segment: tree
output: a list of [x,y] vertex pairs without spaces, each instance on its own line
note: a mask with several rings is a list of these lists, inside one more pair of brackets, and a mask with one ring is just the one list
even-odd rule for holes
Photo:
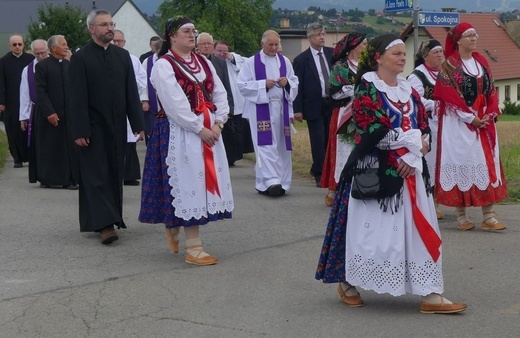
[[162,22],[161,27],[164,27],[164,23],[167,19],[180,13],[189,17],[193,20],[198,31],[211,33],[215,40],[226,40],[230,45],[232,50],[245,55],[251,55],[259,50],[259,43],[262,33],[268,29],[271,17],[273,13],[272,6],[275,0],[166,0],[159,7],[157,12],[161,14]]
[[28,27],[27,43],[31,42],[37,39],[47,39],[54,35],[64,35],[67,41],[69,48],[73,51],[87,43],[90,39],[90,34],[86,27],[86,20],[87,14],[79,7],[72,6],[67,4],[63,7],[55,6],[50,3],[45,6],[39,6],[37,11],[38,15],[38,21],[33,21],[31,17],[31,23]]

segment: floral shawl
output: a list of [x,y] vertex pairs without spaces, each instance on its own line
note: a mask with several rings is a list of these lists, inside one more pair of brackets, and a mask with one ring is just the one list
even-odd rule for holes
[[[389,116],[389,111],[384,109],[383,93],[379,92],[373,83],[363,78],[356,88],[352,108],[356,128],[355,137],[355,146],[345,166],[342,175],[346,175],[347,182],[351,182],[353,176],[359,166],[357,162],[366,161],[361,163],[361,168],[370,168],[373,163],[366,163],[367,154],[377,156],[379,164],[379,173],[380,185],[383,190],[382,199],[378,200],[383,211],[391,207],[392,212],[397,211],[402,193],[403,185],[403,179],[397,174],[398,160],[399,156],[395,150],[390,150],[390,140],[397,139],[398,134],[392,130],[401,126],[394,126]],[[416,90],[412,89],[411,103],[417,111],[417,126],[423,134],[429,134],[428,118],[420,97]],[[422,170],[427,183],[426,185],[429,189],[428,170]]]

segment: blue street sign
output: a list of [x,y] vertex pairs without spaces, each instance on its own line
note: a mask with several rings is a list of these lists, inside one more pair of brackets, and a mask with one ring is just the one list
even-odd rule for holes
[[460,21],[460,14],[453,12],[429,12],[419,11],[418,26],[430,26],[449,27],[457,25]]
[[385,12],[409,11],[413,10],[413,1],[411,0],[385,0]]

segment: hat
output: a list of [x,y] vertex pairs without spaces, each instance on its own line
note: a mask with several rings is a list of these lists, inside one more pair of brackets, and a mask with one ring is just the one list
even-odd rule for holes
[[358,32],[353,32],[344,36],[336,45],[334,49],[332,59],[332,64],[346,57],[351,50],[355,49],[359,45],[365,40],[366,34],[356,33]]
[[449,30],[447,35],[446,40],[444,52],[446,58],[452,55],[458,49],[457,44],[461,37],[466,31],[471,30],[475,30],[473,26],[469,23],[465,22],[461,22]]
[[165,23],[165,35],[170,36],[174,35],[178,29],[187,24],[189,24],[193,25],[193,23],[189,17],[185,16],[174,16],[176,17],[169,18]]

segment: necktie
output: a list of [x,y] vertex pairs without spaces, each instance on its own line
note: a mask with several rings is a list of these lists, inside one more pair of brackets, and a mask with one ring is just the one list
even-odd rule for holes
[[320,50],[318,53],[319,58],[320,66],[324,80],[325,92],[327,96],[329,91],[328,88],[329,78],[329,74],[327,69],[325,59],[323,54]]

